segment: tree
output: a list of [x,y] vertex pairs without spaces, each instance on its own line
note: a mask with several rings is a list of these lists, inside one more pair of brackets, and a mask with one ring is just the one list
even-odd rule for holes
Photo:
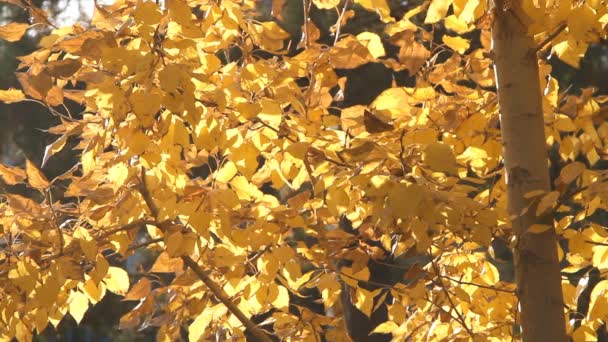
[[[256,20],[260,8],[251,2],[172,0],[161,6],[153,2],[124,0],[105,6],[98,4],[90,27],[56,28],[40,41],[40,49],[20,59],[18,78],[22,89],[0,90],[0,101],[11,103],[34,100],[62,121],[47,131],[59,137],[46,148],[43,163],[69,145],[80,151],[79,161],[51,180],[29,159],[24,166],[0,165],[0,175],[7,187],[1,204],[0,297],[0,336],[25,341],[69,316],[80,323],[88,309],[110,292],[140,304],[121,318],[121,329],[158,328],[157,339],[229,339],[313,341],[504,339],[563,340],[569,335],[578,342],[599,338],[605,329],[607,248],[605,242],[606,176],[598,166],[608,138],[608,124],[604,123],[606,97],[584,88],[579,95],[563,92],[542,57],[549,51],[576,67],[589,44],[606,38],[608,10],[602,2],[499,2],[431,0],[399,12],[383,1],[304,1],[301,37],[292,37],[283,28],[282,1],[272,2],[273,21]],[[354,70],[367,67],[397,75],[366,105],[352,101]],[[31,25],[10,23],[0,28],[0,38],[18,41]],[[513,283],[499,250],[506,240],[513,249],[517,282]],[[349,21],[376,16],[365,32],[350,33]],[[327,28],[310,18],[337,10],[336,24]],[[30,3],[9,1],[40,17],[38,25],[46,25],[44,12]],[[140,264],[134,256],[145,251],[156,258],[152,266]],[[83,105],[77,114],[63,104],[69,101]]]
[[536,191],[549,194],[551,190],[545,139],[541,89],[536,54],[536,44],[533,38],[529,36],[525,25],[517,19],[518,15],[525,13],[517,3],[507,10],[504,3],[497,1],[497,11],[493,26],[493,51],[496,57],[495,64],[501,121],[502,140],[504,151],[505,179],[507,186],[508,200],[515,240],[514,252],[517,282],[517,289],[521,307],[522,337],[530,341],[566,341],[560,271],[555,230],[552,226],[553,216],[543,207],[538,208],[539,202],[526,198],[526,194]]

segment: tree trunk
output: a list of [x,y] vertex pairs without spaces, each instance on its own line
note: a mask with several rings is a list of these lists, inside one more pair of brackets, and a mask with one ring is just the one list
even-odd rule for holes
[[550,191],[550,181],[544,130],[541,92],[534,40],[527,35],[527,29],[521,20],[526,17],[517,6],[518,1],[509,1],[511,8],[504,9],[503,0],[497,0],[492,32],[493,50],[497,83],[509,209],[513,231],[517,239],[514,250],[517,290],[520,301],[520,323],[522,327],[522,337],[524,341],[566,341],[565,324],[561,286],[561,280],[555,232],[553,228],[541,233],[528,232],[529,227],[534,224],[545,224],[553,226],[553,213],[537,217],[534,199],[525,199],[524,194],[537,190]]

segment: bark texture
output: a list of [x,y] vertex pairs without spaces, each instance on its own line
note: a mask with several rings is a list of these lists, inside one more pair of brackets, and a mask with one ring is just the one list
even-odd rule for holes
[[523,341],[549,341],[554,342],[567,341],[565,326],[560,270],[554,228],[539,234],[526,231],[532,224],[547,224],[553,226],[553,214],[548,212],[538,218],[534,201],[524,198],[525,194],[535,190],[550,191],[549,170],[545,140],[540,81],[534,41],[526,34],[527,30],[521,18],[526,18],[517,5],[520,1],[509,1],[510,8],[504,8],[502,1],[498,0],[492,29],[493,51],[498,92],[509,210],[512,220],[512,227],[517,238],[514,255],[517,286],[520,303],[520,323],[522,327]]

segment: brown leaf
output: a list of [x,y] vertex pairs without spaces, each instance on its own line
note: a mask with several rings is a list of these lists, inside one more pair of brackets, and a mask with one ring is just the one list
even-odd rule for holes
[[81,90],[63,89],[63,93],[64,97],[79,104],[83,105],[85,100],[84,97],[85,91]]
[[373,60],[368,48],[363,45],[353,36],[347,36],[341,40],[328,51],[331,58],[331,65],[336,68],[345,69],[353,69],[369,62]]
[[19,195],[13,194],[5,194],[7,202],[13,213],[27,217],[45,217],[46,215],[39,204],[28,198]]
[[123,300],[138,300],[143,298],[150,294],[151,290],[151,281],[147,278],[143,277],[136,283],[126,295]]
[[15,42],[20,40],[30,26],[29,24],[25,23],[11,23],[7,25],[0,26],[0,38],[10,42]]
[[421,44],[412,39],[411,40],[403,43],[400,48],[398,56],[399,61],[403,64],[408,71],[410,75],[415,75],[424,64],[430,56],[430,52]]
[[21,0],[0,0],[0,3],[6,3],[16,5],[22,8],[26,8],[24,4]]
[[364,123],[366,131],[370,133],[379,133],[394,130],[394,125],[386,123],[380,119],[371,112],[365,109],[364,114]]
[[71,76],[81,68],[81,62],[75,59],[64,59],[62,60],[58,60],[49,62],[47,66],[48,71],[51,76],[55,77],[66,78]]
[[61,87],[57,86],[53,86],[46,94],[45,101],[48,105],[53,106],[53,107],[61,105],[63,102],[64,97],[63,96],[63,91]]
[[272,0],[272,4],[271,15],[275,17],[277,20],[282,21],[285,19],[282,16],[282,11],[286,1],[284,0]]
[[316,42],[320,38],[321,34],[319,28],[315,25],[313,21],[309,19],[306,25],[302,25],[301,30],[302,34],[300,42],[298,45],[298,48],[305,48],[308,44]]
[[42,100],[46,97],[47,92],[50,90],[53,85],[52,79],[50,75],[45,70],[35,75],[30,73],[16,73],[16,76],[22,87],[25,93],[35,99]]
[[14,185],[22,182],[26,179],[26,174],[24,170],[18,168],[7,166],[0,164],[0,175],[6,184],[10,185]]
[[31,187],[36,189],[43,190],[49,187],[50,184],[42,172],[30,161],[26,159],[26,173],[28,178],[28,182]]

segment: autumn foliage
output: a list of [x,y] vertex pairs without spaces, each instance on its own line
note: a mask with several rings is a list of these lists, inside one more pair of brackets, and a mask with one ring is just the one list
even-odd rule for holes
[[[348,341],[348,303],[367,317],[383,312],[373,331],[399,340],[502,340],[519,339],[518,299],[514,281],[495,252],[499,242],[516,249],[518,236],[512,233],[508,213],[490,29],[497,18],[513,10],[537,42],[543,100],[546,142],[553,174],[551,192],[527,193],[538,215],[555,211],[553,224],[530,226],[529,235],[556,229],[568,332],[577,342],[596,339],[608,316],[607,244],[608,174],[602,170],[608,142],[607,96],[595,96],[593,89],[571,94],[561,90],[544,57],[551,54],[576,67],[590,44],[607,39],[608,8],[602,1],[521,1],[520,5],[494,9],[486,0],[432,0],[409,6],[396,18],[385,0],[303,0],[304,11],[334,11],[339,17],[325,33],[309,17],[296,38],[283,29],[282,1],[273,1],[274,21],[259,21],[259,5],[252,1],[211,0],[167,1],[163,7],[149,1],[121,0],[112,5],[97,5],[90,26],[54,27],[42,11],[27,1],[5,1],[30,11],[35,24],[13,23],[0,27],[0,38],[17,42],[30,26],[49,28],[35,52],[21,57],[17,76],[22,88],[1,90],[0,99],[7,104],[31,100],[47,108],[61,123],[47,130],[58,138],[46,149],[42,165],[0,165],[0,176],[6,186],[0,204],[0,338],[28,341],[50,324],[57,326],[68,314],[79,323],[87,310],[111,292],[140,303],[120,320],[121,329],[138,329],[158,316],[158,340],[177,340],[186,331],[190,340],[255,338],[291,341]],[[413,84],[393,83],[367,105],[343,106],[350,78],[338,75],[369,63],[378,63],[396,73],[406,71]],[[51,156],[68,147],[77,150],[78,161],[52,180],[41,171]],[[155,262],[130,274],[123,261],[145,248],[154,254]],[[378,26],[353,35],[345,27],[359,15],[373,15]],[[587,291],[587,307],[580,305],[590,270],[600,270],[601,280]],[[374,279],[377,264],[399,276],[392,281]],[[70,112],[64,102],[81,103],[82,112]],[[350,336],[363,342],[368,336]]]

